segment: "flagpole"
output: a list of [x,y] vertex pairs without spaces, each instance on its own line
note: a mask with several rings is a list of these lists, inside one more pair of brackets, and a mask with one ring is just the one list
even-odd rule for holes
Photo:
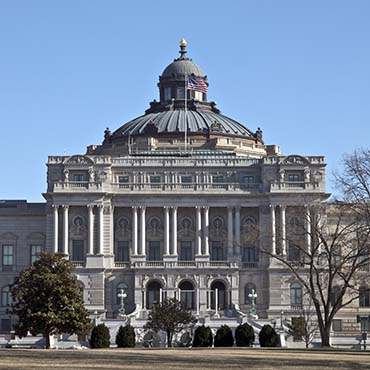
[[185,107],[184,113],[185,125],[185,153],[187,150],[187,74],[185,73],[184,89],[185,93]]

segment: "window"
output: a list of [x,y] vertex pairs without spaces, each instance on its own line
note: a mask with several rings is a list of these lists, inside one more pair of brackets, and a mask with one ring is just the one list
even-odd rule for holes
[[199,91],[194,91],[194,99],[196,100],[203,101],[203,93]]
[[31,245],[31,250],[30,257],[31,255],[30,260],[31,264],[37,260],[40,254],[43,250],[43,247],[40,245]]
[[3,286],[1,297],[1,305],[5,307],[10,305],[11,301],[11,297],[10,290],[9,286],[5,286],[4,288]]
[[220,281],[216,281],[211,284],[211,309],[215,309],[216,307],[216,292],[217,294],[218,309],[222,310],[226,308],[227,307],[227,303],[226,288],[224,283]]
[[[244,303],[249,305],[252,304],[252,297],[250,296],[248,296],[252,294],[252,292],[253,290],[255,294],[256,292],[256,286],[252,283],[248,283],[245,285],[244,292]],[[256,297],[254,302],[256,303]]]
[[160,250],[160,241],[149,241],[149,260],[152,261],[158,261],[161,259]]
[[293,306],[301,306],[302,304],[302,288],[300,284],[298,283],[292,283],[290,287],[290,304]]
[[124,262],[128,262],[129,260],[129,242],[127,241],[118,241],[117,243],[117,247],[115,256],[115,260],[117,261]]
[[14,262],[14,246],[12,245],[3,245],[2,251],[3,253],[2,257],[2,262],[3,266],[12,266]]
[[224,177],[221,175],[215,175],[213,176],[212,177],[212,182],[217,184],[218,183],[223,183],[224,181]]
[[177,99],[185,99],[184,87],[177,87]]
[[300,261],[301,253],[299,246],[289,243],[288,254],[288,260],[291,261],[296,261],[296,262]]
[[[341,290],[339,286],[334,286],[330,292],[329,297],[329,301],[332,306],[334,306],[338,300],[341,293]],[[340,305],[342,300],[343,299],[340,299]]]
[[84,240],[72,240],[72,261],[84,261]]
[[370,307],[370,289],[367,287],[360,287],[359,294],[359,306],[362,307]]
[[190,241],[186,241],[182,240],[180,246],[180,260],[185,261],[190,261],[193,259],[192,252],[192,242]]
[[76,173],[72,174],[72,181],[75,182],[82,182],[86,181],[86,175],[81,173]]
[[252,175],[248,175],[243,177],[243,182],[246,184],[254,184],[255,182],[255,177]]
[[10,332],[11,330],[11,319],[1,319],[1,331],[4,332]]
[[211,244],[211,260],[216,261],[223,261],[224,259],[223,246],[221,241],[212,241]]
[[166,87],[165,89],[164,87],[164,100],[166,101],[171,100],[172,96],[171,95],[171,89],[170,87]]
[[184,184],[188,184],[192,183],[192,177],[191,175],[187,175],[185,176],[181,176],[181,183]]
[[151,175],[149,179],[150,181],[151,187],[152,187],[156,188],[160,186],[161,181],[161,177],[157,175],[152,175],[152,177]]
[[118,176],[118,182],[121,184],[125,184],[129,183],[129,176]]
[[242,261],[245,262],[257,262],[259,261],[259,257],[258,250],[255,246],[251,245],[243,247],[242,252]]
[[287,176],[287,181],[290,182],[302,182],[303,180],[303,173],[299,172],[295,173],[288,173]]
[[333,331],[342,331],[342,320],[338,319],[333,319],[332,322],[332,327]]
[[162,287],[160,283],[156,281],[151,281],[147,286],[146,308],[150,310],[153,306],[153,305],[160,302],[160,295]]

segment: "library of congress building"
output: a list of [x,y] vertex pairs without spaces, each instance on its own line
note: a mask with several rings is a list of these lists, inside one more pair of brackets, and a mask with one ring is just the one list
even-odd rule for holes
[[[159,99],[151,102],[144,114],[113,130],[106,128],[101,145],[89,145],[84,154],[49,156],[47,164],[47,187],[44,195],[46,203],[28,203],[24,201],[9,200],[0,202],[0,236],[1,254],[0,279],[1,299],[0,316],[2,333],[10,330],[13,321],[7,307],[10,301],[9,286],[20,271],[30,265],[42,251],[64,253],[74,265],[86,306],[94,319],[112,326],[121,322],[119,310],[122,306],[139,333],[153,304],[171,296],[180,299],[204,323],[216,328],[225,323],[233,328],[248,317],[256,328],[259,322],[278,322],[283,315],[285,320],[297,315],[303,301],[302,287],[289,271],[263,251],[289,258],[295,257],[297,243],[311,243],[308,238],[297,238],[290,230],[298,220],[308,220],[328,198],[325,188],[325,161],[323,156],[283,155],[278,146],[265,143],[261,128],[251,128],[222,114],[215,102],[208,100],[208,79],[202,69],[187,56],[186,41],[181,40],[179,57],[165,68],[159,78]],[[119,293],[126,292],[124,300]]]

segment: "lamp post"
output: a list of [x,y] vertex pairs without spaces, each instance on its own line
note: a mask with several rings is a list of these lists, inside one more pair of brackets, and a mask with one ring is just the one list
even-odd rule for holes
[[280,312],[280,327],[283,328],[283,318],[284,312],[282,309]]
[[120,300],[120,307],[118,311],[119,312],[118,315],[119,316],[123,318],[125,318],[126,317],[125,312],[125,307],[124,300],[127,296],[127,295],[124,289],[122,288],[117,295],[117,296]]
[[255,301],[258,296],[254,288],[253,290],[252,288],[251,293],[248,294],[248,297],[251,298],[251,307],[249,311],[250,317],[254,319],[258,319],[258,317],[256,311],[256,305]]

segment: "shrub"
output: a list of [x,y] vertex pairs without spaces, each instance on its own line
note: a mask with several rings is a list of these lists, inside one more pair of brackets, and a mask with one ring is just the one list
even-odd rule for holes
[[208,347],[212,346],[212,333],[210,328],[203,325],[204,326],[200,326],[195,330],[193,343],[193,347]]
[[126,348],[135,347],[135,334],[134,329],[131,325],[128,325],[124,326],[120,326],[116,336],[116,340],[115,341],[117,345],[118,348]]
[[90,347],[93,348],[108,348],[110,345],[110,335],[108,327],[104,324],[100,324],[96,326],[95,326],[92,331],[90,341]]
[[236,345],[240,347],[248,347],[252,345],[255,339],[255,336],[253,328],[249,324],[245,323],[243,324],[238,326],[235,331],[235,337]]
[[223,325],[217,330],[214,343],[215,348],[216,347],[232,347],[234,343],[234,339],[233,337],[232,330],[227,325]]
[[269,325],[264,325],[261,330],[259,336],[259,340],[261,348],[262,347],[277,347],[281,344],[280,343],[279,337],[275,330]]

